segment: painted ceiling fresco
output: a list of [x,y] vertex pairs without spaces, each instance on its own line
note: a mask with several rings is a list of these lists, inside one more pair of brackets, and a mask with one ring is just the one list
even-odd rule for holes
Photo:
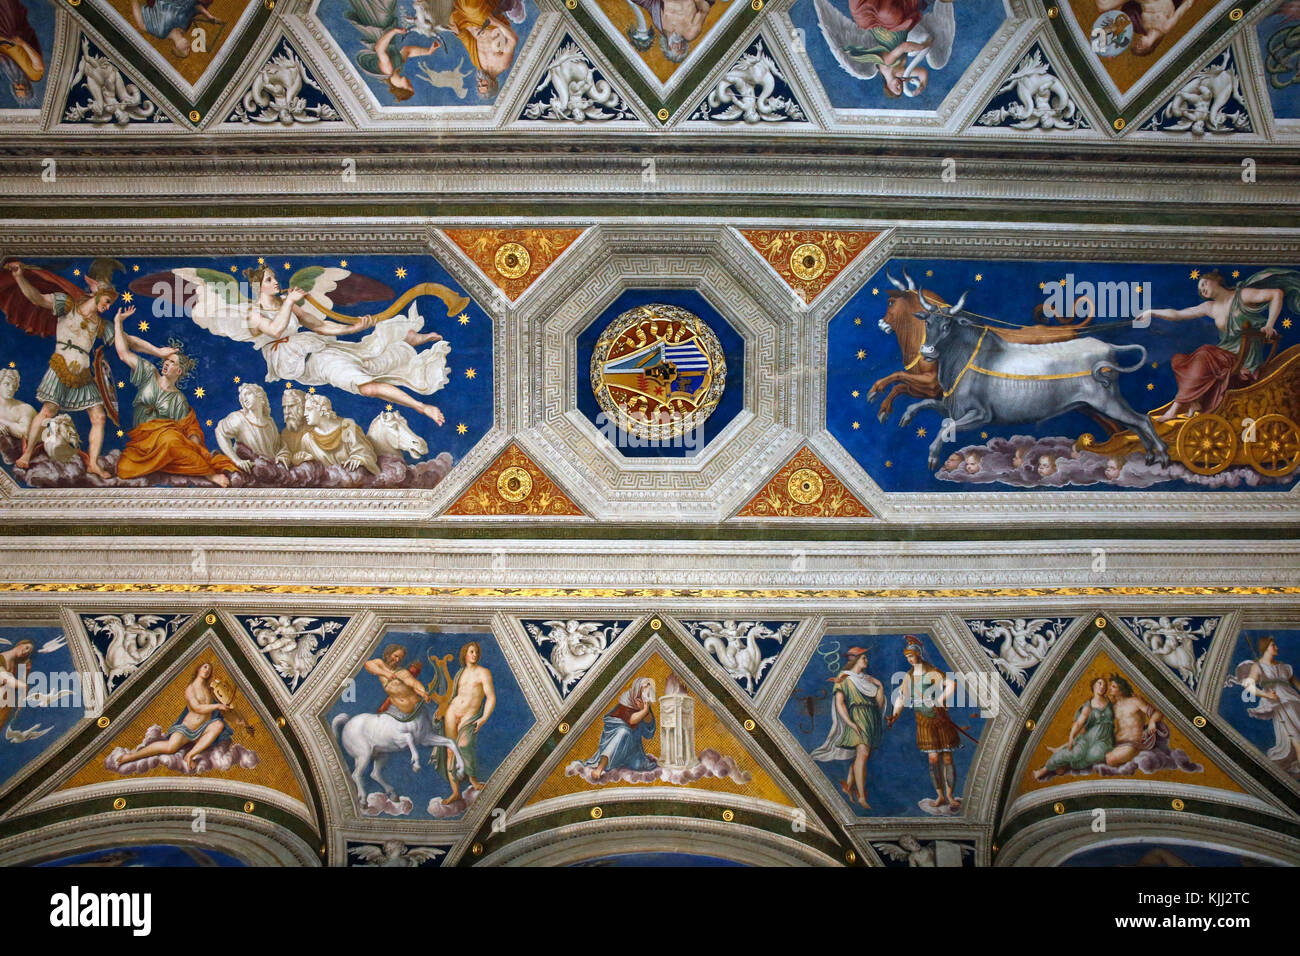
[[1013,140],[1046,135],[1105,140],[1148,132],[1203,141],[1245,136],[1289,140],[1297,12],[1289,2],[1047,0],[895,0],[847,3],[842,0],[380,0],[313,0],[181,2],[5,0],[0,12],[4,46],[0,120],[24,128],[110,126],[144,132],[200,130],[220,125],[257,129],[369,128],[454,125],[488,129],[523,123],[554,129],[656,129],[691,126],[805,133],[886,128],[903,135],[966,130]]
[[[984,866],[1031,850],[1045,807],[1069,814],[1074,800],[1100,799],[1119,820],[1156,797],[1186,814],[1183,838],[1109,836],[1086,851],[1063,842],[1056,861],[1069,865],[1177,865],[1151,854],[1226,853],[1272,864],[1295,862],[1294,836],[1263,850],[1248,835],[1266,819],[1281,827],[1300,801],[1288,663],[1297,630],[1231,623],[1209,638],[1201,691],[1193,697],[1175,674],[1153,665],[1135,634],[1107,615],[1002,622],[1024,634],[1057,634],[1045,621],[1068,622],[1043,664],[1054,672],[1013,696],[981,643],[951,614],[891,627],[889,619],[702,622],[644,613],[632,621],[549,620],[550,634],[587,653],[581,664],[535,653],[542,626],[510,613],[419,624],[408,612],[366,611],[361,626],[303,608],[290,619],[253,606],[190,615],[172,638],[151,642],[150,626],[179,618],[175,608],[114,603],[44,626],[7,628],[0,655],[15,702],[5,710],[2,852],[7,860],[70,864],[57,836],[72,814],[120,815],[123,822],[77,852],[108,865],[238,865],[265,861],[224,824],[217,843],[134,830],[126,810],[183,791],[185,805],[221,817],[228,807],[278,831],[274,853],[352,866],[451,866],[512,860],[606,866],[612,844],[602,842],[656,802],[656,813],[695,821],[698,843],[621,845],[626,853],[702,854],[720,863],[764,863],[766,854],[847,865]],[[126,648],[137,660],[123,693],[104,699],[90,692]],[[585,835],[555,847],[537,839],[547,828],[584,819]],[[1201,628],[1152,608],[1170,640],[1195,641]],[[718,821],[752,847],[718,853]],[[52,850],[14,837],[24,827],[55,836]],[[280,681],[285,659],[293,662],[301,682],[291,694]],[[1226,829],[1199,845],[1185,834],[1226,823]],[[93,636],[108,625],[118,632],[104,656]],[[752,695],[732,671],[765,673]],[[556,672],[575,677],[566,696],[555,693]]]
[[1299,3],[1269,0],[0,0],[0,865],[448,867],[487,866],[1266,866],[1300,864],[1300,491]]

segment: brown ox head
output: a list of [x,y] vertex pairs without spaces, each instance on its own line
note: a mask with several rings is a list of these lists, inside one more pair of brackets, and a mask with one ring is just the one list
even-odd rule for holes
[[944,307],[948,304],[934,292],[918,288],[905,270],[902,270],[906,285],[887,273],[887,278],[895,288],[887,291],[889,301],[885,313],[878,323],[881,330],[887,334],[897,334],[901,349],[913,351],[920,346],[926,323],[920,314],[928,311],[930,307]]

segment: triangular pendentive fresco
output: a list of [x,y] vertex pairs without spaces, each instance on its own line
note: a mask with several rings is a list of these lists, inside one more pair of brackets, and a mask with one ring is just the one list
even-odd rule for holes
[[0,74],[4,78],[0,83],[0,110],[18,109],[36,111],[42,107],[45,93],[50,84],[49,66],[53,55],[56,13],[52,0],[6,0],[0,7]]
[[1017,62],[1012,71],[996,89],[976,119],[976,126],[992,128],[997,127],[1025,131],[1037,130],[1042,132],[1088,130],[1091,126],[1076,97],[1049,61],[1041,44],[1035,43]]
[[807,114],[799,102],[787,76],[770,51],[770,44],[761,33],[734,63],[712,85],[706,97],[700,101],[688,118],[721,124],[753,126],[808,122]]
[[751,697],[755,696],[798,625],[797,621],[765,621],[732,619],[723,621],[681,620],[681,625],[701,646],[712,662],[718,667]]
[[339,122],[342,118],[316,76],[287,38],[281,37],[268,59],[253,77],[251,82],[241,95],[227,118],[227,123],[236,123],[253,128],[282,128]]
[[40,757],[83,717],[85,710],[78,670],[62,629],[56,627],[0,628],[0,752],[0,791],[4,790],[9,780]]
[[1206,52],[1211,43],[1223,41],[1240,27],[1246,12],[1259,5],[1262,0],[1175,0],[1159,3],[1130,0],[1067,0],[1051,4],[1061,15],[1047,18],[1076,73],[1086,80],[1093,97],[1120,130],[1149,109],[1154,96]]
[[781,710],[780,720],[856,816],[952,817],[961,814],[974,752],[985,727],[980,705],[994,691],[963,680],[927,634],[894,634],[876,635],[827,635],[819,642]]
[[727,727],[707,695],[695,690],[681,677],[690,671],[655,651],[635,668],[635,675],[611,687],[591,721],[570,731],[561,761],[524,802],[528,806],[571,794],[602,794],[614,789],[682,787],[761,800],[789,807],[795,804],[750,751],[751,744],[742,741]]
[[346,626],[350,619],[346,617],[323,617],[287,614],[240,616],[236,619],[248,634],[257,653],[265,657],[290,693],[295,692],[317,667]]
[[275,4],[257,0],[208,0],[204,3],[138,0],[101,0],[67,5],[72,17],[85,22],[107,45],[105,52],[128,73],[144,80],[192,123],[203,122],[246,62],[265,25],[271,20]]
[[518,116],[520,121],[560,124],[603,124],[612,122],[639,121],[626,95],[595,65],[590,57],[569,34],[565,33]]
[[171,122],[169,117],[126,71],[120,68],[83,34],[80,39],[75,70],[71,79],[60,121],[64,124],[125,127],[135,124],[166,124]]
[[1130,668],[1101,648],[1090,659],[1055,711],[1045,716],[1030,733],[1034,735],[1031,754],[1016,785],[1018,793],[1026,793],[1084,778],[1101,787],[1111,780],[1119,784],[1137,779],[1242,792],[1242,788],[1182,730],[1168,719],[1169,711],[1160,699],[1146,693],[1134,679]]
[[492,633],[459,633],[414,629],[386,632],[320,718],[336,752],[357,812],[364,817],[407,817],[426,820],[458,818],[473,806],[499,766],[532,726],[535,719]]
[[1230,47],[1182,84],[1174,95],[1166,100],[1142,126],[1141,130],[1171,134],[1184,134],[1191,137],[1216,136],[1253,132],[1255,128],[1232,51]]
[[722,24],[737,17],[748,4],[738,0],[699,0],[695,4],[666,3],[661,0],[594,0],[595,11],[588,15],[629,60],[640,64],[640,70],[653,77],[656,85],[668,88],[686,64],[693,64],[703,56],[717,36],[724,32]]
[[584,513],[532,460],[517,444],[512,442],[476,480],[447,509],[446,514],[460,516],[532,515],[580,516]]
[[964,623],[1013,692],[1020,696],[1038,667],[1058,644],[1062,636],[1075,619],[1064,617],[1060,618],[1040,618],[966,619]]
[[212,644],[206,642],[187,654],[170,679],[143,694],[144,704],[132,716],[113,722],[111,734],[60,789],[66,791],[86,786],[140,777],[202,778],[254,784],[275,790],[304,803],[304,795],[293,768],[295,762],[285,751],[273,726],[242,678]]
[[523,229],[474,228],[470,229],[447,229],[443,232],[472,260],[479,269],[510,301],[514,301],[536,282],[556,260],[572,245],[583,232],[582,228],[533,228]]
[[137,611],[78,615],[94,652],[102,675],[103,687],[107,694],[111,694],[163,647],[164,642],[177,633],[193,616],[186,614],[173,614],[154,611]]
[[768,263],[804,305],[809,305],[879,236],[878,232],[842,230],[739,229],[739,233]]
[[393,0],[318,0],[314,13],[381,107],[473,107],[493,104],[512,75],[516,59],[535,26],[539,10],[533,0],[413,0],[408,4]]
[[1119,617],[1120,621],[1137,637],[1139,642],[1149,654],[1168,667],[1189,690],[1194,691],[1198,688],[1208,651],[1222,621],[1221,617],[1161,615],[1144,617]]
[[840,110],[937,110],[1003,23],[1002,4],[939,2],[858,3],[847,0],[797,0],[789,9],[796,52],[805,53],[833,108]]
[[871,518],[872,513],[808,447],[804,446],[784,464],[770,480],[737,513],[736,517],[774,517]]
[[559,619],[555,620],[524,620],[520,621],[561,699],[570,697],[583,678],[609,652],[631,623],[630,619],[614,620]]
[[1282,773],[1300,783],[1300,679],[1296,675],[1294,661],[1300,658],[1300,628],[1246,629],[1240,632],[1230,653],[1228,670],[1218,703],[1219,714],[1259,752]]

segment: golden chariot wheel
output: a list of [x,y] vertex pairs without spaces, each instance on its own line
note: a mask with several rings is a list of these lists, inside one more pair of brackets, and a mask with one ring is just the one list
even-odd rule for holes
[[1219,473],[1231,464],[1237,449],[1238,436],[1232,425],[1221,416],[1212,414],[1200,414],[1190,419],[1180,428],[1176,443],[1176,452],[1178,460],[1194,473],[1207,476]]
[[1300,426],[1287,416],[1278,414],[1266,414],[1255,421],[1255,441],[1245,445],[1246,455],[1252,466],[1260,473],[1272,477],[1280,477],[1292,473],[1300,463]]

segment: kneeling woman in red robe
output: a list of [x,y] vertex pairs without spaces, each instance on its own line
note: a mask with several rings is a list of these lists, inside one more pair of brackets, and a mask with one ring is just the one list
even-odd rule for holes
[[238,468],[226,455],[209,452],[195,414],[177,383],[193,369],[194,361],[175,348],[158,349],[163,359],[160,370],[142,359],[131,347],[138,341],[121,329],[123,316],[120,310],[115,318],[115,344],[119,358],[132,368],[131,381],[137,390],[133,405],[134,426],[127,436],[128,443],[118,462],[117,473],[120,478],[135,478],[159,472],[204,477],[223,488],[231,484],[225,472],[235,472]]

